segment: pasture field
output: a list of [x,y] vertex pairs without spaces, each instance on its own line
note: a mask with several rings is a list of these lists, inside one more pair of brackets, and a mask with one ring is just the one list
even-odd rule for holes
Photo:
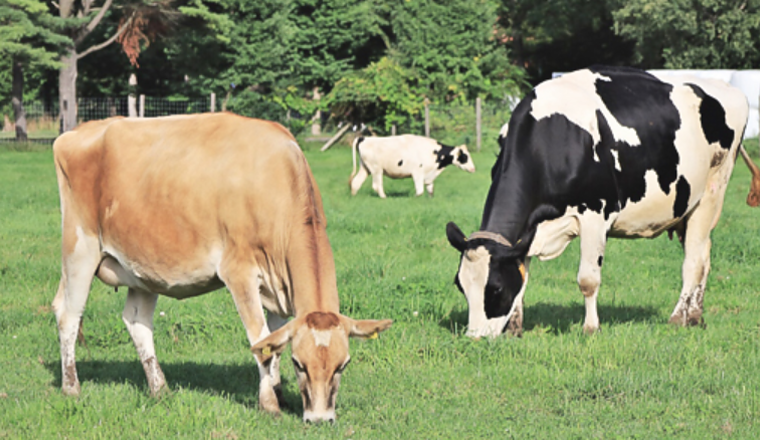
[[467,234],[478,228],[496,146],[489,140],[483,152],[473,155],[479,171],[472,175],[450,168],[436,180],[436,197],[414,197],[412,180],[386,181],[387,201],[377,198],[368,180],[355,198],[350,197],[348,185],[352,154],[344,145],[320,154],[316,145],[304,145],[322,194],[334,253],[343,313],[355,318],[393,318],[395,324],[377,340],[351,342],[353,362],[342,378],[335,424],[308,425],[301,422],[301,403],[291,364],[283,360],[284,393],[288,406],[278,419],[257,411],[257,370],[231,296],[224,290],[184,301],[160,298],[155,319],[156,349],[172,392],[160,399],[150,398],[144,374],[121,317],[126,291],[115,292],[95,280],[85,313],[84,326],[87,345],[76,347],[82,395],[71,399],[62,395],[56,322],[50,307],[60,277],[60,216],[51,151],[16,151],[0,146],[0,438],[19,439],[73,438],[80,439],[146,438],[263,439],[312,438],[336,439],[683,438],[757,438],[760,430],[760,212],[744,205],[751,177],[740,159],[729,187],[723,217],[713,234],[712,267],[705,299],[705,328],[676,328],[666,323],[680,292],[681,246],[663,235],[653,240],[610,240],[605,258],[599,302],[602,332],[590,337],[582,334],[583,300],[575,282],[578,259],[577,240],[560,258],[545,263],[534,260],[525,303],[525,336],[472,340],[462,336],[467,317],[465,300],[452,283],[460,257],[445,239],[445,223],[454,219]]

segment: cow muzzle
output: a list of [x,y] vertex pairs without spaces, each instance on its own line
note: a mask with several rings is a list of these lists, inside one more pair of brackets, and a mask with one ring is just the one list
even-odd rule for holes
[[303,420],[305,422],[317,424],[324,422],[334,423],[336,418],[335,411],[334,409],[323,411],[314,411],[308,410],[304,411]]
[[474,339],[479,339],[482,337],[494,338],[500,336],[509,321],[510,315],[501,317],[489,319],[484,322],[480,322],[475,326],[469,326],[466,333],[466,336]]
[[[521,317],[526,282],[524,282],[521,290],[513,302],[513,304],[508,314],[504,316],[488,319],[483,316],[470,316],[468,328],[466,336],[476,339],[483,337],[495,338],[501,335],[506,331],[511,319],[516,316]],[[525,271],[525,266],[521,265],[520,270],[524,281],[528,280]],[[522,325],[522,320],[520,319],[520,328]]]

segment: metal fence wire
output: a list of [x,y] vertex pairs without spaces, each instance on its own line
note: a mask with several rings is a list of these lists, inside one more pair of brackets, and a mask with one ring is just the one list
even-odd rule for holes
[[[478,123],[475,104],[429,105],[429,123],[430,137],[449,145],[467,144],[470,149],[476,149],[476,127]],[[137,116],[154,117],[183,114],[192,114],[219,110],[218,105],[212,96],[197,98],[179,98],[147,97],[143,95],[134,98]],[[129,97],[83,97],[78,99],[78,123],[118,116],[129,116]],[[42,133],[42,136],[56,137],[59,128],[59,105],[57,101],[49,102],[34,101],[24,103],[29,134]],[[509,120],[512,104],[507,102],[499,103],[490,102],[481,104],[480,122],[482,147],[486,149],[498,148],[496,141],[501,127]],[[397,127],[395,131],[399,134],[409,133],[425,135],[425,121],[424,114],[420,114]],[[13,127],[4,127],[3,139],[12,135]],[[377,135],[391,135],[383,127],[375,127]],[[334,128],[330,123],[326,129]]]
[[[143,97],[136,102],[137,111],[141,116],[150,117],[199,113],[211,111],[211,99],[207,97],[190,99],[185,97],[180,99],[153,97]],[[78,123],[118,116],[129,116],[128,97],[81,97],[77,99],[78,117]],[[43,120],[59,120],[59,101],[46,102],[40,101],[24,102],[24,108],[28,123],[33,124],[38,123]]]
[[193,99],[175,99],[167,98],[145,97],[144,101],[138,102],[138,109],[141,102],[145,102],[142,111],[138,110],[143,117],[153,117],[183,114],[199,113],[212,111],[211,106],[210,98],[206,97]]

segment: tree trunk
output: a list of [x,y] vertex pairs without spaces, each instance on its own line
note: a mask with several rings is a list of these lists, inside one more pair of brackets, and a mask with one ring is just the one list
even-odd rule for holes
[[14,112],[15,121],[16,139],[19,141],[27,141],[27,127],[25,111],[23,105],[23,90],[24,86],[23,63],[18,59],[14,58],[12,61],[12,105]]
[[61,121],[60,132],[63,133],[71,130],[75,128],[77,124],[76,79],[77,79],[77,53],[76,48],[71,47],[66,54],[61,57],[61,62],[63,65],[59,72],[59,100],[61,116]]
[[[312,135],[321,135],[321,120],[322,114],[320,110],[317,110],[314,116],[311,121],[312,121],[311,132]],[[313,87],[313,99],[318,102],[321,98],[318,87]]]

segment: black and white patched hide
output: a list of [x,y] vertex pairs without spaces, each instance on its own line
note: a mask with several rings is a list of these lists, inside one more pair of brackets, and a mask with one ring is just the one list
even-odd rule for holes
[[[502,149],[492,170],[492,182],[484,209],[480,230],[497,234],[516,246],[477,240],[459,242],[454,231],[447,228],[450,242],[463,254],[456,281],[467,297],[470,310],[469,333],[476,335],[497,335],[505,328],[492,320],[507,317],[515,307],[515,300],[524,290],[524,282],[514,276],[514,269],[533,255],[545,260],[558,256],[575,236],[584,236],[578,281],[585,296],[595,298],[606,237],[655,237],[664,231],[686,223],[702,201],[703,210],[719,210],[747,118],[747,101],[741,92],[723,83],[690,77],[662,80],[636,69],[594,66],[540,84],[517,105],[508,126],[503,126],[499,140]],[[714,225],[698,226],[710,230]]]

